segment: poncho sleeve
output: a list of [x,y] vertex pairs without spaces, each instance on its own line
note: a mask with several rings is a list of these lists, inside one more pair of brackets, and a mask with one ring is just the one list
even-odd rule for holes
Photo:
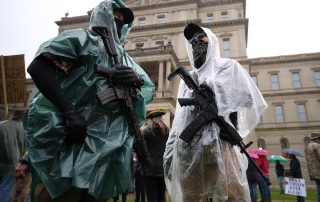
[[211,80],[209,80],[215,92],[215,100],[216,98],[219,114],[219,115],[224,117],[227,122],[231,123],[228,116],[233,112],[237,112],[238,126],[238,131],[241,136],[244,137],[248,135],[252,129],[254,129],[258,123],[261,115],[267,107],[267,105],[261,93],[249,75],[243,67],[239,63],[234,60],[226,59],[220,59],[224,64],[219,68],[212,68],[214,72],[214,78]]

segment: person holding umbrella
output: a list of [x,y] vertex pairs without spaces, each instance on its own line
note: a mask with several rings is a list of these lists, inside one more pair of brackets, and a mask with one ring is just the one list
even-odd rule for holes
[[282,193],[283,194],[285,190],[283,186],[283,183],[285,172],[283,165],[280,163],[286,163],[287,161],[287,159],[281,156],[277,155],[272,155],[268,157],[268,161],[271,163],[276,163],[276,164],[275,168],[278,179],[279,184],[280,188],[280,193]]

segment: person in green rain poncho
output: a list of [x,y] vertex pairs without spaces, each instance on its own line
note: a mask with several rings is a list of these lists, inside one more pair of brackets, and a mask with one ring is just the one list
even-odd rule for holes
[[[95,65],[101,65],[107,69],[113,69],[113,79],[118,84],[126,86],[136,86],[141,95],[134,103],[135,114],[138,124],[142,124],[146,115],[145,105],[152,101],[154,90],[154,85],[142,68],[133,61],[124,50],[122,44],[132,24],[134,16],[131,10],[120,0],[105,0],[93,9],[89,24],[89,29],[76,29],[64,31],[54,38],[42,44],[38,50],[35,58],[29,66],[28,71],[39,91],[34,96],[30,104],[30,108],[25,117],[24,123],[26,135],[26,144],[33,174],[34,192],[34,200],[43,202],[48,201],[100,201],[126,192],[131,185],[130,178],[130,159],[134,138],[131,133],[124,113],[121,109],[119,102],[115,101],[102,105],[97,98],[96,94],[110,87],[110,83],[106,77],[96,72]],[[106,52],[101,37],[91,28],[95,26],[111,26],[119,59],[122,65],[114,67],[112,58]]]

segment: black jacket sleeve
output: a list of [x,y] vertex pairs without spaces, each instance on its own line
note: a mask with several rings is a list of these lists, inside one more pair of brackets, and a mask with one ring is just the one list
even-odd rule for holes
[[65,112],[70,110],[74,108],[72,104],[63,93],[60,87],[60,85],[58,81],[55,76],[55,67],[53,63],[44,56],[40,55],[34,59],[27,69],[28,72],[32,78],[36,86],[43,95],[51,102],[59,108],[61,112]]

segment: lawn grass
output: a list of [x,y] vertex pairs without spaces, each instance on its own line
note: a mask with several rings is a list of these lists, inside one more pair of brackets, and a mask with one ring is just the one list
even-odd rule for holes
[[[279,189],[276,189],[272,188],[271,191],[271,198],[272,200],[285,201],[296,201],[296,196],[292,195],[282,194],[281,195]],[[317,193],[316,189],[307,189],[307,198],[306,196],[305,201],[312,201],[316,202],[317,200]],[[258,193],[258,197],[260,194],[261,193]]]
[[[271,195],[272,201],[297,201],[296,196],[292,195],[282,194],[281,195],[279,189],[272,188],[271,191]],[[316,202],[317,200],[317,193],[316,189],[307,189],[307,196],[305,199],[306,202]],[[129,195],[128,200],[125,202],[134,202],[134,194],[130,194],[132,195]],[[258,193],[258,197],[260,194],[261,193]],[[260,200],[259,198],[258,202]],[[111,202],[111,200],[108,201]],[[168,201],[166,202],[171,202],[169,201]],[[119,201],[121,201],[120,199]]]

